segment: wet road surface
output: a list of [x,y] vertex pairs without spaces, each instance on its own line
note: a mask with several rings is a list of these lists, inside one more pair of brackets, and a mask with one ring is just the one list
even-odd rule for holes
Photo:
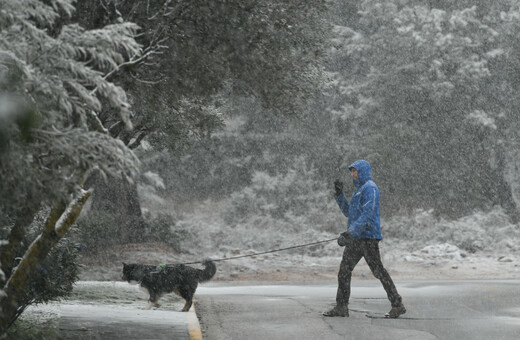
[[245,283],[240,284],[212,282],[198,289],[196,299],[197,313],[201,323],[203,338],[207,340],[240,339],[431,339],[520,339],[520,281],[417,281],[395,282],[408,312],[399,319],[386,319],[382,316],[391,309],[386,294],[378,281],[353,281],[349,318],[324,318],[321,313],[335,305],[336,282],[271,284]]

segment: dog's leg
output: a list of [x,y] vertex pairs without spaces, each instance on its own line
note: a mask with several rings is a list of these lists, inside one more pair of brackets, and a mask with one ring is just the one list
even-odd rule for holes
[[182,310],[182,312],[187,312],[191,308],[193,300],[194,291],[193,291],[190,289],[181,289],[180,292],[181,297],[185,299],[185,305]]
[[161,295],[156,295],[155,300],[153,302],[154,307],[159,308],[161,306],[158,302],[161,297]]
[[149,301],[147,306],[141,308],[144,310],[149,310],[151,309],[153,305],[151,301]]
[[186,299],[185,305],[181,311],[184,312],[188,312],[191,307],[192,303],[192,299]]
[[148,305],[142,309],[147,310],[149,310],[154,306],[158,307],[158,305],[157,303],[158,297],[155,292],[151,291],[149,291],[150,296],[148,301]]

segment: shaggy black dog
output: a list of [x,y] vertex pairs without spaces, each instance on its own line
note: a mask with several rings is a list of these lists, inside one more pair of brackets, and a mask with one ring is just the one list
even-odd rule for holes
[[184,265],[174,265],[158,266],[138,264],[127,264],[123,263],[123,279],[130,283],[135,282],[139,283],[141,287],[145,288],[149,294],[149,304],[146,309],[152,308],[152,306],[159,307],[158,301],[162,295],[173,292],[182,297],[186,302],[182,311],[185,312],[189,310],[193,301],[193,297],[199,282],[209,281],[216,272],[216,266],[211,260],[207,260],[202,263],[205,267],[203,270]]

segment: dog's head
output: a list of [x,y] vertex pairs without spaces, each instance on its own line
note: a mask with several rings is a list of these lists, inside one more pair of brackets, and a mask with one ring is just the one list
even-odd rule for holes
[[122,279],[129,282],[129,283],[136,282],[140,282],[144,276],[145,274],[145,270],[141,264],[129,264],[123,263],[123,274]]

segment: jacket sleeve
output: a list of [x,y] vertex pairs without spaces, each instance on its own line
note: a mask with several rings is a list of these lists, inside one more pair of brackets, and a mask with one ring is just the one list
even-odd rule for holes
[[361,208],[362,212],[360,216],[357,220],[353,222],[349,231],[354,238],[359,238],[361,235],[365,226],[369,225],[370,223],[375,217],[377,213],[377,201],[379,198],[378,189],[373,187],[368,187],[363,191],[361,199]]
[[343,192],[339,195],[334,195],[334,197],[337,203],[343,214],[347,217],[348,217],[349,203],[347,198],[345,194]]

